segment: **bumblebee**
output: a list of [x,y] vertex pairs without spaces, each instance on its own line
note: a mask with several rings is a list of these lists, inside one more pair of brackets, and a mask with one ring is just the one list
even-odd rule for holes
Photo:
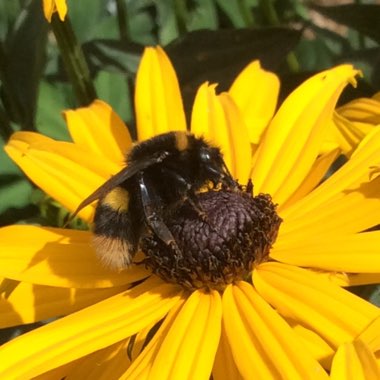
[[149,231],[154,234],[165,244],[176,251],[179,249],[173,236],[164,221],[166,216],[175,211],[184,202],[188,202],[201,217],[205,216],[195,194],[202,188],[208,186],[213,188],[219,185],[229,189],[237,189],[239,185],[232,177],[223,159],[220,149],[209,145],[204,139],[187,132],[177,131],[159,135],[133,146],[126,156],[126,167],[112,177],[82,202],[78,207],[73,216],[86,206],[99,199],[94,218],[94,244],[97,254],[103,263],[116,270],[120,270],[129,266],[139,246],[140,239]]

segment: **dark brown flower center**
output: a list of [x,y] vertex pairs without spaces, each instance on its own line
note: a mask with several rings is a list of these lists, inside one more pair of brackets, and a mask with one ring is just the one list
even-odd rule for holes
[[246,278],[255,264],[266,260],[271,246],[276,238],[281,221],[276,212],[276,207],[272,202],[270,196],[261,194],[254,197],[250,194],[245,192],[209,191],[198,195],[199,203],[204,212],[203,217],[186,202],[177,210],[164,220],[175,239],[179,248],[179,252],[166,245],[153,234],[145,237],[142,242],[141,247],[146,256],[145,265],[166,281],[177,283],[188,289],[204,288],[222,290],[228,283]]

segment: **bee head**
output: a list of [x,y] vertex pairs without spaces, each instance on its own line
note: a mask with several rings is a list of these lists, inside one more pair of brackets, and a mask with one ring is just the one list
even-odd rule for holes
[[222,153],[218,147],[213,146],[208,143],[201,137],[197,137],[190,133],[185,133],[177,132],[174,134],[175,140],[175,146],[177,154],[173,154],[165,160],[165,165],[175,171],[188,181],[192,185],[193,189],[199,189],[210,183],[215,187],[219,184],[226,188],[233,189],[237,188],[238,184],[232,177],[223,159]]
[[236,181],[233,179],[224,161],[221,153],[219,148],[213,147],[207,145],[200,148],[198,152],[199,166],[199,171],[200,179],[205,182],[211,181],[215,187],[219,183],[228,188],[235,188],[237,185]]

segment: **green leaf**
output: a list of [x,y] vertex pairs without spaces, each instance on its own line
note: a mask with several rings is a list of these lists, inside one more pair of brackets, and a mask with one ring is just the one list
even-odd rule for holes
[[193,0],[193,5],[189,11],[188,16],[187,29],[190,31],[202,29],[207,29],[216,30],[218,26],[217,12],[215,2],[212,0]]
[[37,128],[39,132],[55,139],[68,141],[70,140],[67,128],[62,115],[62,111],[68,108],[71,108],[74,103],[73,95],[69,85],[57,82],[53,84],[46,81],[42,81],[40,87],[37,110],[36,121]]
[[1,200],[0,205],[0,214],[10,208],[22,208],[27,206],[30,202],[30,197],[32,189],[32,186],[21,171],[5,153],[2,144],[0,147],[0,197]]
[[301,40],[296,50],[298,59],[302,68],[307,71],[311,71],[317,68],[328,67],[333,65],[333,56],[330,50],[327,46],[325,40],[321,39],[316,39],[311,41]]
[[13,121],[21,125],[23,129],[33,130],[39,81],[44,68],[45,60],[45,49],[47,34],[47,21],[43,18],[41,5],[39,1],[32,1],[22,10],[6,40],[4,46],[2,59],[0,63],[0,68],[4,95],[3,99],[5,108],[9,111],[9,118]]
[[179,31],[177,19],[172,0],[162,0],[154,2],[157,10],[157,18],[156,22],[159,28],[158,29],[159,42],[161,45],[165,45],[172,41],[179,36]]
[[376,41],[380,43],[380,5],[372,4],[350,4],[325,7],[312,4],[311,9],[315,10],[321,14],[341,24],[345,25],[358,31],[359,32],[372,38]]
[[2,1],[0,4],[0,40],[4,41],[12,25],[13,25],[21,10],[20,2],[16,1]]
[[144,48],[142,45],[135,43],[126,43],[118,40],[106,39],[99,39],[97,40],[92,40],[82,45],[82,47],[92,75],[95,76],[99,70],[105,70],[118,73],[129,74],[135,74]]
[[99,96],[101,99],[112,105],[112,107],[122,119],[130,121],[133,117],[133,113],[130,93],[129,88],[128,78],[124,76],[119,74],[111,73],[104,71],[100,71],[95,81],[95,85]]
[[230,20],[233,26],[238,28],[242,28],[247,26],[246,18],[242,11],[241,5],[241,1],[239,0],[232,0],[228,1],[222,0],[216,0],[215,3],[219,6],[222,11]]
[[146,45],[153,45],[157,44],[157,38],[156,34],[157,30],[157,26],[155,22],[156,16],[156,9],[152,0],[142,0],[138,1],[127,1],[126,7],[127,9],[127,21],[129,33],[131,41]]
[[[91,40],[91,39],[99,37],[108,38],[115,38],[118,34],[117,24],[115,19],[110,14],[107,10],[106,2],[103,0],[68,0],[69,17],[78,40],[82,42]],[[108,20],[112,20],[111,24]]]

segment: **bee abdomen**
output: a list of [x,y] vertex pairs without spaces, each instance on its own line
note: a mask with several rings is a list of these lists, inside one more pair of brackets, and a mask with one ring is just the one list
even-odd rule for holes
[[93,240],[96,252],[101,261],[107,266],[113,269],[120,270],[124,269],[131,264],[133,257],[136,252],[138,244],[139,229],[138,222],[129,208],[129,194],[127,190],[117,186],[101,199],[96,209],[94,221],[94,232],[95,236]]

